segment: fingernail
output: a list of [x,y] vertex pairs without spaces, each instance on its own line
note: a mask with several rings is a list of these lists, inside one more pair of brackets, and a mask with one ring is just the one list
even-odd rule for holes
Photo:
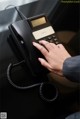
[[33,45],[35,45],[35,42],[32,42]]
[[38,58],[39,62],[41,59],[42,58]]

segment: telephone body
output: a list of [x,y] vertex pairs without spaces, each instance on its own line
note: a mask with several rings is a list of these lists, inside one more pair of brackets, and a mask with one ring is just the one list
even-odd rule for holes
[[27,67],[31,73],[32,76],[39,76],[49,73],[49,71],[41,65],[39,61],[38,62],[38,57],[44,57],[32,44],[33,40],[34,42],[38,42],[38,41],[43,39],[53,43],[58,44],[59,42],[55,35],[55,32],[50,23],[48,20],[48,18],[43,14],[44,15],[40,15],[32,17],[27,19],[21,20],[11,24],[9,27],[10,33],[9,39],[8,40],[10,45],[19,61],[24,60],[25,60],[25,67]]

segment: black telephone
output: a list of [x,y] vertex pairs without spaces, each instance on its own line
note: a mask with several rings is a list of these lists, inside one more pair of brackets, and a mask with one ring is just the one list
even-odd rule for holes
[[40,75],[40,76],[48,73],[49,71],[45,68],[42,66],[41,65],[38,60],[38,57],[43,57],[43,56],[32,44],[33,41],[37,42],[42,39],[46,40],[50,42],[55,42],[53,43],[58,44],[59,42],[55,35],[55,32],[50,23],[48,20],[48,18],[44,15],[38,15],[40,16],[35,16],[30,18],[18,21],[14,23],[9,26],[10,33],[9,40],[10,45],[13,49],[14,53],[15,51],[16,57],[17,57],[19,61],[24,60],[26,65],[29,69],[32,75],[35,76]]
[[[50,42],[54,42],[56,44],[60,43],[57,39],[55,35],[55,31],[53,29],[46,16],[44,15],[41,15],[37,16],[30,18],[18,21],[14,23],[9,26],[10,34],[8,38],[8,41],[12,49],[19,61],[19,63],[15,64],[9,64],[8,68],[7,69],[7,77],[10,84],[14,87],[18,89],[27,89],[32,88],[36,86],[40,86],[40,90],[39,90],[41,98],[46,101],[49,102],[53,102],[58,96],[58,91],[56,87],[52,84],[50,83],[48,78],[47,75],[50,72],[47,69],[42,66],[38,60],[38,57],[44,57],[32,44],[33,41],[37,42],[42,39],[46,40]],[[24,86],[20,86],[14,83],[11,78],[11,69],[16,66],[23,64],[21,63],[25,63],[22,65],[24,69],[27,69],[27,73],[29,73],[29,77],[28,77],[30,81],[30,85]],[[34,78],[38,80],[35,80],[32,85],[32,83],[31,83]],[[31,77],[30,76],[31,74]],[[31,80],[30,79],[31,78]]]

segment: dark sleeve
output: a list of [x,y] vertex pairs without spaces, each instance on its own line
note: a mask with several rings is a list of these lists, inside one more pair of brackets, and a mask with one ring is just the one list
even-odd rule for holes
[[63,68],[63,75],[70,80],[76,82],[80,82],[80,56],[76,56],[74,57],[68,58],[64,61]]

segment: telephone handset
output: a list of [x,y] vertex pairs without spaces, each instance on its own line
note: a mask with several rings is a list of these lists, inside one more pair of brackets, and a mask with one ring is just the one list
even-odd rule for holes
[[48,18],[44,15],[38,15],[40,16],[35,16],[27,19],[18,21],[14,23],[9,26],[10,34],[10,39],[9,37],[10,41],[9,39],[10,44],[14,51],[19,61],[20,60],[24,60],[26,65],[29,69],[32,75],[34,76],[47,74],[49,71],[40,64],[38,60],[38,57],[43,57],[43,56],[32,44],[33,41],[37,42],[42,39],[46,40],[50,42],[55,42],[53,43],[58,44],[59,42],[55,35],[55,32],[50,23],[48,20]]

